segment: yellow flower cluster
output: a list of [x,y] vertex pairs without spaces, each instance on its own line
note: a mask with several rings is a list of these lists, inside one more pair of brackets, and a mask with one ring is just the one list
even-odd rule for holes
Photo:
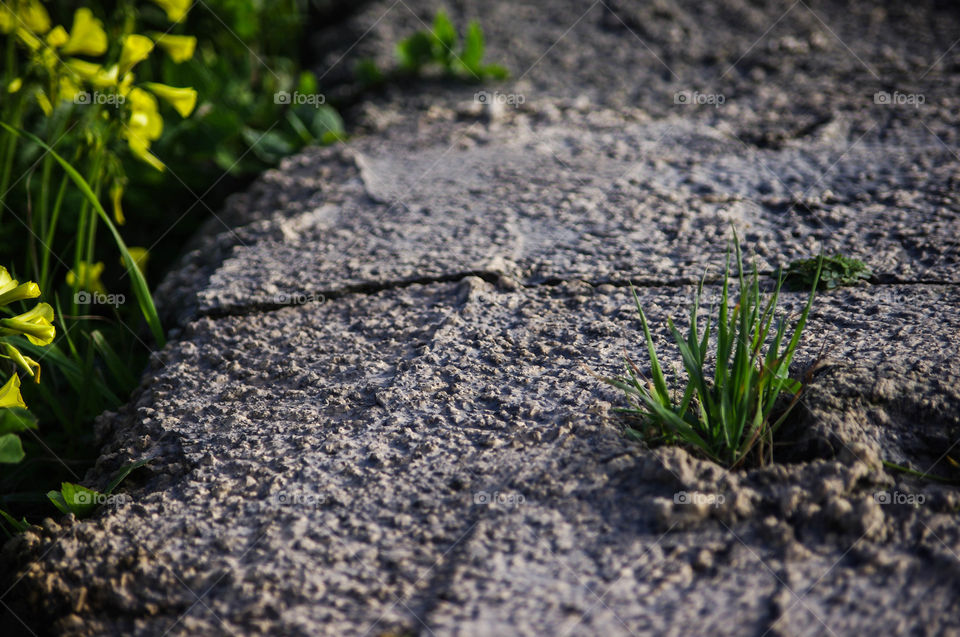
[[[75,101],[88,89],[110,92],[112,103],[124,106],[123,137],[134,155],[160,171],[166,167],[150,150],[151,143],[159,138],[164,128],[156,97],[170,104],[181,117],[188,117],[196,107],[197,93],[193,88],[179,88],[151,82],[135,85],[134,67],[148,58],[155,48],[159,47],[177,64],[192,58],[196,45],[196,38],[192,36],[161,34],[143,35],[129,32],[121,37],[118,61],[110,65],[93,62],[75,56],[100,57],[109,52],[110,43],[102,22],[88,7],[76,9],[69,32],[62,25],[52,26],[50,16],[39,0],[8,0],[0,3],[0,33],[13,35],[30,53],[34,66],[45,70],[49,80],[48,88],[35,87],[34,98],[47,116],[51,116],[56,101]],[[179,0],[154,0],[172,22],[184,19],[191,2]],[[24,89],[24,78],[17,78],[5,88],[9,94]],[[119,194],[114,201],[119,205]]]
[[[72,269],[68,271],[65,278],[66,282],[71,288],[85,290],[92,293],[107,294],[107,290],[100,279],[105,268],[105,264],[99,261],[95,263],[81,261],[76,271]],[[135,265],[144,276],[150,256],[148,248],[137,246],[131,246],[127,249]],[[122,257],[119,262],[121,266],[126,267]]]
[[[35,381],[39,382],[40,366],[35,360],[22,354],[15,346],[1,337],[22,335],[32,344],[42,346],[50,345],[55,336],[55,328],[52,322],[54,315],[52,307],[46,303],[39,303],[31,310],[9,318],[0,318],[0,357],[11,361]],[[35,282],[20,283],[12,278],[5,267],[0,267],[0,308],[14,302],[40,297],[40,289]],[[0,407],[25,407],[19,390],[20,382],[16,373],[0,389]]]

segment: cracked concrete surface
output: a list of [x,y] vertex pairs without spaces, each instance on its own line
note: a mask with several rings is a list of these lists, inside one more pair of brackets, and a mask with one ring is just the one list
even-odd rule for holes
[[[530,91],[522,109],[486,110],[469,99],[477,88],[427,82],[370,96],[351,111],[362,132],[348,146],[307,150],[233,200],[196,240],[157,293],[173,339],[155,356],[130,404],[97,422],[103,452],[87,481],[99,487],[125,462],[151,458],[124,486],[130,498],[85,520],[48,520],[3,548],[13,589],[2,600],[36,631],[64,634],[559,635],[724,634],[960,634],[960,493],[955,486],[893,472],[883,460],[957,478],[946,456],[960,457],[960,306],[955,98],[942,90],[960,59],[944,34],[960,23],[955,8],[919,2],[908,16],[878,3],[643,3],[550,1],[547,12],[500,1],[467,10],[484,19],[493,59],[506,59],[518,75],[543,54],[536,66],[499,90]],[[624,351],[637,351],[640,330],[625,284],[635,282],[668,368],[676,365],[664,319],[682,316],[703,270],[718,274],[732,223],[763,271],[824,249],[864,259],[876,272],[872,283],[819,296],[794,371],[811,365],[808,396],[787,426],[771,467],[730,472],[679,449],[651,449],[623,438],[619,395],[590,373],[615,374]],[[335,58],[352,45],[351,32],[378,23],[347,56],[387,56],[396,37],[433,9],[430,3],[371,2],[324,44]],[[732,65],[724,108],[675,107],[671,95]],[[928,94],[930,107],[916,114],[872,102],[872,91],[895,86]],[[783,312],[798,312],[803,295],[786,293]]]

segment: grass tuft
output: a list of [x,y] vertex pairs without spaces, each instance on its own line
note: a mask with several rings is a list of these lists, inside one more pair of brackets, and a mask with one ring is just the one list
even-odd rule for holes
[[[803,331],[815,296],[822,258],[814,274],[807,302],[789,337],[786,318],[775,319],[779,293],[785,277],[780,272],[774,292],[765,299],[761,297],[758,273],[755,264],[751,277],[745,277],[739,240],[734,232],[734,247],[739,288],[734,305],[730,307],[730,256],[728,251],[719,308],[715,320],[708,316],[702,334],[698,332],[703,286],[701,282],[690,312],[690,327],[685,337],[668,318],[668,324],[682,359],[687,378],[683,387],[674,389],[668,384],[657,356],[648,323],[635,290],[631,287],[640,319],[652,377],[647,379],[629,357],[625,357],[625,375],[603,380],[623,391],[631,407],[619,410],[636,416],[639,424],[627,430],[630,435],[651,442],[686,446],[722,465],[733,468],[751,461],[762,464],[772,461],[773,435],[800,398],[802,383],[789,377],[789,368]],[[713,373],[708,372],[708,356],[713,352]],[[786,405],[780,397],[793,396]]]

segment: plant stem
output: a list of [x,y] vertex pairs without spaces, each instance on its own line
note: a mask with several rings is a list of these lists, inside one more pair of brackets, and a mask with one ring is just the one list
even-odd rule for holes
[[[42,167],[39,209],[39,232],[31,225],[32,232],[30,237],[31,249],[34,254],[34,260],[36,264],[36,245],[37,239],[44,243],[42,247],[45,257],[50,248],[48,243],[44,242],[44,238],[48,236],[49,216],[50,182],[54,161],[50,154],[45,154]],[[56,144],[65,129],[66,118],[60,117],[53,127],[53,132],[48,143],[52,146]],[[40,272],[34,272],[34,277],[39,278]]]
[[69,178],[65,173],[62,178],[44,240],[45,247],[41,261],[40,284],[41,290],[47,290],[49,281],[49,269],[50,255],[52,254],[54,237],[58,223],[60,213]]
[[[78,305],[76,301],[76,294],[79,290],[81,283],[80,279],[81,263],[85,261],[90,263],[90,255],[88,250],[92,248],[92,236],[91,229],[95,229],[96,214],[90,209],[90,201],[85,199],[81,207],[76,236],[77,240],[74,251],[74,266],[75,280],[72,291],[71,306],[71,315],[78,315]],[[99,189],[101,162],[101,155],[98,151],[93,158],[92,167],[87,177],[87,182],[93,184],[94,195],[96,195]]]
[[[13,157],[16,141],[16,136],[6,131],[5,136],[0,138],[6,142],[0,149],[0,164],[2,168],[0,174],[0,221],[5,209],[4,202],[12,166]],[[10,82],[12,77],[16,77],[14,41],[14,37],[8,37],[6,51],[6,64],[7,72],[4,76],[4,86],[0,86],[0,90],[6,90],[6,85]],[[12,121],[15,117],[10,113],[15,113],[19,108],[19,100],[15,100],[10,109],[4,109],[0,115],[5,122],[9,118],[15,126],[18,125]]]
[[[2,164],[2,173],[0,173],[0,218],[1,220],[6,207],[5,202],[11,177],[17,142],[18,141],[16,136],[8,132],[6,142],[0,154],[2,154],[3,159]],[[14,127],[19,127],[22,114],[22,107],[23,101],[18,99],[14,104],[10,121],[10,125]]]

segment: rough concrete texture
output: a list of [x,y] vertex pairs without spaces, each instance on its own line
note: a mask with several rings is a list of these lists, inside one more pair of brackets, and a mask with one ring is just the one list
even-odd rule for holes
[[[889,461],[957,480],[947,456],[960,457],[960,306],[956,134],[956,75],[960,49],[950,49],[960,14],[947,5],[916,3],[905,13],[873,3],[578,3],[553,0],[532,6],[498,1],[450,12],[483,19],[493,59],[506,60],[519,78],[497,90],[530,92],[521,109],[474,105],[475,88],[433,82],[386,89],[357,103],[351,114],[362,132],[348,146],[308,151],[269,173],[208,226],[158,292],[174,338],[154,359],[131,403],[97,424],[104,449],[88,483],[101,486],[125,462],[151,458],[124,486],[127,497],[86,520],[48,520],[3,548],[12,588],[1,600],[35,630],[67,634],[530,635],[754,634],[759,635],[960,634],[960,493],[954,485],[904,475],[882,464]],[[664,321],[683,316],[703,270],[718,274],[732,223],[763,271],[823,249],[860,257],[877,273],[871,283],[819,296],[793,372],[808,379],[807,395],[779,437],[774,466],[729,471],[678,448],[651,449],[623,437],[622,398],[592,374],[615,374],[625,350],[640,361],[638,321],[625,282],[634,280],[668,369],[679,365]],[[363,55],[387,61],[392,43],[434,10],[428,2],[372,2],[322,42],[336,64],[325,79],[347,96],[355,89],[341,68]],[[673,105],[673,90],[703,90],[730,65],[722,108]],[[924,108],[873,104],[876,89],[926,94]],[[788,292],[782,310],[795,316],[805,299]]]

